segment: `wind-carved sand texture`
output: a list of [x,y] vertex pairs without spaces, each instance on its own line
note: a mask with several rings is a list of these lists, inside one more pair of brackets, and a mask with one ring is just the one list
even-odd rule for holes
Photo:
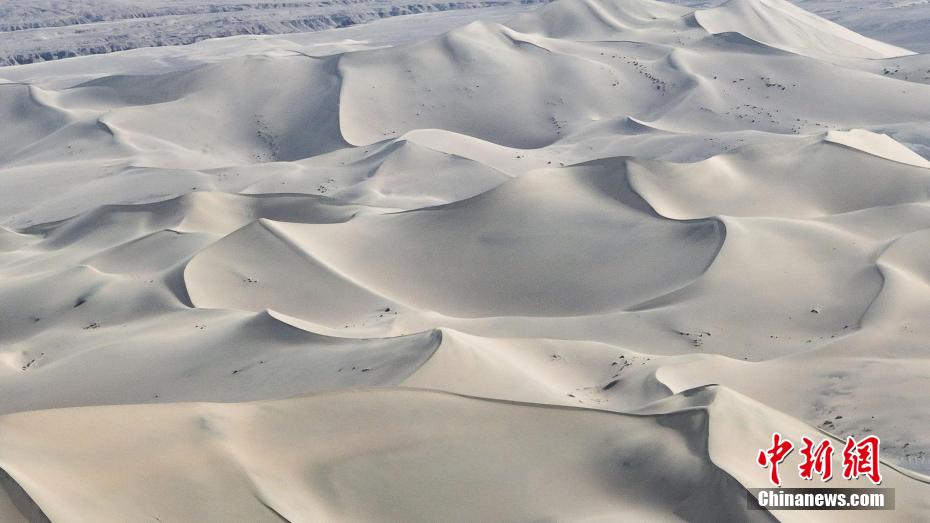
[[[0,512],[1,521],[109,522],[162,521],[808,521],[813,513],[748,511],[745,489],[769,484],[755,457],[776,430],[789,439],[880,435],[885,487],[896,488],[896,510],[882,520],[918,521],[930,518],[930,411],[926,399],[930,362],[930,79],[930,55],[918,55],[853,33],[781,0],[734,0],[706,11],[643,0],[561,0],[503,23],[475,22],[418,42],[365,50],[336,30],[327,45],[270,39],[221,41],[0,69]],[[796,476],[797,451],[782,464],[784,487],[817,486]],[[822,521],[871,521],[874,512],[818,512]]]

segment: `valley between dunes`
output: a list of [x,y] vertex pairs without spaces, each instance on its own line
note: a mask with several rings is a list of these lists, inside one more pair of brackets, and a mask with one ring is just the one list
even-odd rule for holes
[[[885,487],[896,489],[896,509],[881,520],[920,521],[930,516],[930,159],[930,58],[861,36],[780,0],[734,0],[704,11],[647,0],[562,0],[503,22],[479,21],[401,45],[364,44],[333,30],[328,42],[237,38],[0,69],[0,521],[810,521],[874,521],[874,512],[749,511],[745,489],[769,485],[754,457],[776,431],[792,439],[879,435]],[[798,451],[782,464],[784,487],[818,486],[797,477]],[[371,26],[402,33],[404,21]]]

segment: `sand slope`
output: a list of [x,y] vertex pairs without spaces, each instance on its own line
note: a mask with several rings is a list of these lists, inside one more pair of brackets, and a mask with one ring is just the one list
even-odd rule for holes
[[[897,491],[896,521],[926,520],[930,411],[925,405],[930,304],[930,84],[896,71],[920,72],[925,59],[833,25],[780,0],[736,0],[703,12],[648,0],[562,0],[504,23],[476,22],[425,40],[364,51],[336,30],[325,47],[293,41],[243,40],[193,47],[185,60],[153,60],[149,71],[142,52],[6,68],[0,75],[0,158],[0,519],[70,521],[425,521],[808,520],[810,513],[747,511],[745,489],[767,484],[754,456],[776,430],[791,437],[879,434],[887,484]],[[868,519],[868,513],[821,512],[819,520]]]

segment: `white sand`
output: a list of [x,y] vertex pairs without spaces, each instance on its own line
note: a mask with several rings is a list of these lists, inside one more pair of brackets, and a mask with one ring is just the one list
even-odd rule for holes
[[[886,487],[896,488],[897,511],[880,513],[883,520],[918,521],[930,516],[930,410],[926,406],[930,326],[930,85],[917,74],[930,67],[927,57],[871,40],[777,0],[735,0],[705,12],[646,0],[562,0],[506,23],[476,22],[420,42],[368,50],[334,30],[329,42],[240,38],[175,50],[147,50],[0,69],[0,479],[0,521],[615,521],[874,520],[874,512],[748,512],[745,489],[768,484],[754,457],[777,430],[790,438],[880,435]],[[782,465],[787,486],[811,486],[796,476],[797,451]]]

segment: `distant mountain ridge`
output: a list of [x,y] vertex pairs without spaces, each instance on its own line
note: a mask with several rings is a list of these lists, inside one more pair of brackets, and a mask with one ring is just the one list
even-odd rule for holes
[[217,0],[183,2],[167,0],[161,6],[148,3],[98,2],[74,0],[72,9],[61,12],[61,2],[1,0],[0,5],[0,66],[32,63],[88,55],[109,53],[144,47],[187,45],[208,39],[244,35],[286,34],[317,31],[361,24],[385,18],[412,14],[521,5],[533,6],[550,0],[466,0],[438,2],[405,3],[382,0],[366,1],[340,0],[335,1],[248,3]]
[[[30,63],[88,55],[108,53],[143,47],[185,45],[208,39],[242,35],[288,34],[344,27],[396,16],[484,8],[524,6],[529,9],[551,0],[468,0],[410,3],[387,0],[353,0],[272,2],[224,0],[162,0],[158,3],[135,0],[120,2],[113,0],[30,1],[0,0],[0,66]],[[849,1],[839,4],[826,0],[792,0],[795,4],[865,35],[915,51],[930,51],[930,3]],[[718,6],[724,2],[720,0],[665,0],[671,3],[703,8]]]

